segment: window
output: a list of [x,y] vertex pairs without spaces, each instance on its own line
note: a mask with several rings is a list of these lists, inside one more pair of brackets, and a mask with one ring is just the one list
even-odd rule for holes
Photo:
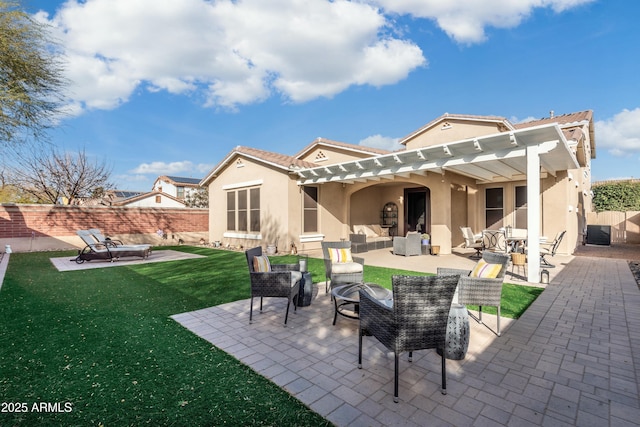
[[236,191],[229,191],[227,194],[227,230],[234,230],[235,232],[236,226],[235,218],[236,216]]
[[250,199],[250,231],[256,232],[260,231],[260,188],[252,188],[249,195]]
[[155,198],[155,203],[161,203],[161,197],[160,195],[156,195]]
[[503,205],[503,188],[488,188],[485,192],[485,200],[486,207],[485,224],[487,229],[496,229],[502,227],[504,214]]
[[238,194],[237,203],[238,208],[237,211],[237,231],[248,231],[247,224],[248,216],[247,207],[248,203],[247,198],[247,190],[240,190],[236,193]]
[[227,192],[227,231],[250,232],[260,232],[260,188],[253,188],[251,189],[245,189]]
[[180,186],[176,188],[177,190],[177,198],[182,199],[184,199],[185,193],[185,187],[181,186]]
[[527,229],[527,186],[515,186],[515,228]]
[[318,187],[303,187],[303,233],[318,232]]

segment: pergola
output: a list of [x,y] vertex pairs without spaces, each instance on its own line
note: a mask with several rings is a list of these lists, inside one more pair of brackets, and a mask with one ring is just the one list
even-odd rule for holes
[[[549,124],[472,138],[434,146],[430,146],[362,159],[313,168],[297,169],[298,185],[322,184],[332,182],[341,182],[346,184],[392,179],[396,176],[408,177],[412,174],[440,173],[451,172],[475,179],[478,184],[527,179],[527,216],[529,236],[539,236],[541,212],[540,199],[540,181],[542,174],[556,175],[558,171],[577,169],[579,165],[574,152],[557,124]],[[530,239],[528,243],[528,282],[538,282],[540,273],[540,250],[539,239]]]

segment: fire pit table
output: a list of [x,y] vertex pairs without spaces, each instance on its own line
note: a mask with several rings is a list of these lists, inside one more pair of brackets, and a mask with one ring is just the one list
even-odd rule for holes
[[359,291],[362,290],[389,307],[393,305],[393,295],[391,291],[375,283],[355,283],[336,287],[332,289],[331,294],[334,300],[335,308],[333,323],[335,326],[338,314],[348,318],[355,319],[359,319]]

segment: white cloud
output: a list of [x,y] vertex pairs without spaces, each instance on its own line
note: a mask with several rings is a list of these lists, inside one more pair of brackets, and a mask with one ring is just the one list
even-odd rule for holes
[[485,32],[485,27],[510,28],[517,26],[532,13],[535,8],[548,7],[559,13],[571,8],[594,1],[593,0],[450,0],[371,0],[389,13],[406,14],[416,17],[434,20],[440,28],[459,43],[476,43],[484,41],[486,37]]
[[405,147],[399,143],[399,138],[386,137],[379,134],[377,134],[365,138],[360,141],[359,145],[375,148],[383,149],[391,151],[399,150]]
[[596,121],[595,125],[596,139],[596,147],[608,149],[611,154],[618,156],[625,156],[636,152],[640,152],[640,107],[633,110],[625,109],[611,118],[601,121]]
[[[221,0],[214,2],[202,0],[69,0],[48,20],[65,50],[68,77],[72,84],[70,97],[75,104],[90,109],[113,109],[126,102],[138,89],[196,96],[206,105],[230,108],[262,101],[276,93],[287,101],[302,102],[319,97],[330,97],[354,85],[386,85],[395,83],[426,62],[420,48],[412,42],[388,36],[388,21],[377,8],[364,2],[313,0],[247,0],[241,1]],[[38,19],[46,20],[46,16],[40,12]]]
[[186,172],[192,173],[195,170],[202,173],[208,172],[213,166],[209,164],[199,164],[195,165],[190,161],[169,162],[171,163],[157,161],[155,162],[147,163],[143,163],[128,172],[136,174],[172,175],[179,174]]
[[304,102],[320,97],[331,97],[355,85],[383,86],[396,83],[427,62],[418,44],[399,35],[404,33],[389,16],[399,13],[433,20],[451,37],[461,43],[476,43],[485,40],[485,27],[515,27],[536,8],[550,8],[558,13],[594,0],[331,0],[179,0],[67,0],[51,18],[40,12],[36,18],[49,22],[62,46],[67,60],[67,76],[71,82],[70,93],[74,115],[88,109],[113,109],[128,101],[138,90],[162,91],[196,97],[204,106],[231,109],[263,101],[272,96],[279,96],[288,102]]

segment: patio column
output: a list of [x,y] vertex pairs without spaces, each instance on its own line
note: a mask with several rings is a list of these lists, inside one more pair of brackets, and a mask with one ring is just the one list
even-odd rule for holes
[[527,281],[534,283],[540,283],[540,244],[539,240],[540,234],[541,211],[540,194],[540,168],[539,147],[536,145],[527,146],[526,152],[527,166],[527,202],[528,206],[527,211],[528,242]]

